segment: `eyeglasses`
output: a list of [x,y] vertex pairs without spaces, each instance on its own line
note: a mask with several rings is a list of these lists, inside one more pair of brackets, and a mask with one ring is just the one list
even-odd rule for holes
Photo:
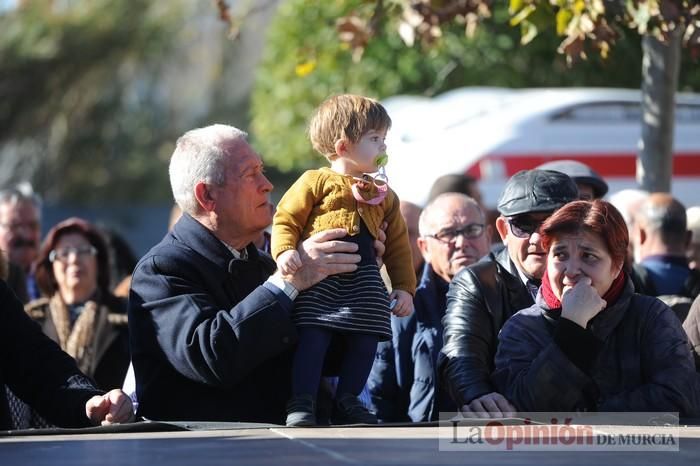
[[79,247],[67,247],[63,248],[55,249],[50,252],[49,257],[50,262],[53,262],[57,260],[64,262],[68,260],[71,254],[75,254],[78,258],[84,258],[88,256],[93,256],[97,255],[97,249],[92,246],[83,246]]
[[39,230],[40,226],[38,221],[27,221],[25,222],[4,223],[0,223],[0,227],[13,232],[16,232],[23,229],[33,231]]
[[521,238],[528,238],[540,228],[544,220],[537,220],[527,217],[509,217],[507,221],[514,236]]
[[432,235],[426,235],[426,236],[437,240],[444,243],[451,243],[456,242],[458,236],[469,239],[475,239],[481,237],[484,231],[485,226],[484,224],[472,223],[461,228],[444,230]]
[[360,177],[353,177],[353,179],[359,182],[364,183],[369,183],[374,184],[377,188],[381,188],[385,187],[388,183],[388,179],[385,174],[381,172],[374,176],[368,174],[364,174]]

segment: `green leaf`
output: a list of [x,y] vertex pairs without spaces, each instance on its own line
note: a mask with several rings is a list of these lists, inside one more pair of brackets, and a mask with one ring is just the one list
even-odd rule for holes
[[511,18],[509,22],[511,26],[515,26],[526,20],[529,16],[537,10],[537,6],[530,4],[521,9],[520,11]]
[[570,10],[566,9],[560,9],[556,15],[556,30],[557,34],[561,36],[565,34],[570,23],[570,22],[574,15]]
[[521,44],[526,45],[532,41],[538,34],[538,29],[536,25],[532,23],[524,20],[521,24]]
[[508,10],[511,15],[513,15],[520,11],[523,7],[524,3],[524,0],[509,0],[509,8]]

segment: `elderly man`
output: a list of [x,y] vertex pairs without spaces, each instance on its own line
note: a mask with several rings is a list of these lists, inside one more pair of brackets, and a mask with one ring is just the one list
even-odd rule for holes
[[445,313],[446,303],[446,293],[450,282],[456,273],[477,261],[489,251],[491,230],[479,205],[474,199],[460,193],[447,193],[438,196],[424,209],[420,217],[418,245],[426,262],[414,300],[415,312],[408,318],[392,318],[393,340],[379,344],[375,363],[367,384],[378,419],[384,422],[412,421],[416,422],[437,420],[439,411],[455,411],[456,407],[437,384],[437,375],[434,370],[438,354],[442,346],[442,327],[441,320]]
[[0,191],[0,250],[6,251],[10,264],[10,274],[8,278],[8,283],[23,302],[39,297],[39,292],[31,272],[31,267],[38,254],[40,243],[40,200],[36,195],[19,188],[12,188]]
[[652,296],[673,295],[686,297],[692,300],[700,293],[700,271],[690,270],[686,254],[691,234],[687,228],[686,210],[682,204],[667,193],[653,193],[642,203],[635,216],[634,233],[631,238],[634,243],[636,281],[635,286],[638,292]]
[[595,171],[585,164],[575,160],[557,160],[542,164],[535,168],[541,170],[551,170],[560,172],[569,176],[577,185],[579,192],[579,199],[584,200],[602,199],[608,191],[608,185],[602,177]]
[[689,267],[692,269],[700,269],[700,205],[687,208],[686,212],[688,228],[691,234],[690,244],[687,250],[687,255],[689,263]]
[[649,192],[638,189],[625,189],[614,193],[609,196],[609,200],[618,210],[623,217],[627,226],[630,239],[628,246],[628,252],[626,261],[626,265],[630,270],[635,261],[634,242],[633,238],[635,233],[635,221],[636,213],[642,204],[649,196]]
[[561,206],[578,198],[578,191],[574,182],[566,175],[560,172],[543,170],[531,170],[515,173],[507,183],[498,204],[497,230],[506,248],[495,254],[491,253],[478,263],[462,271],[454,277],[448,290],[446,315],[443,320],[444,330],[444,342],[438,363],[439,377],[455,403],[465,415],[483,417],[499,417],[513,412],[514,408],[502,395],[494,391],[490,379],[497,347],[497,335],[506,320],[518,311],[532,305],[545,269],[546,257],[538,231],[542,222]]
[[134,271],[129,302],[129,326],[139,414],[154,419],[179,419],[284,423],[285,404],[290,395],[291,350],[296,340],[296,330],[289,313],[297,293],[331,274],[353,271],[360,258],[354,244],[334,240],[348,234],[343,230],[327,230],[305,241],[299,250],[303,265],[294,275],[281,277],[270,257],[258,251],[253,243],[272,221],[269,195],[273,185],[264,177],[262,160],[247,142],[245,133],[230,126],[215,125],[190,131],[180,138],[170,161],[170,180],[175,200],[184,213],[165,238],[142,258]]

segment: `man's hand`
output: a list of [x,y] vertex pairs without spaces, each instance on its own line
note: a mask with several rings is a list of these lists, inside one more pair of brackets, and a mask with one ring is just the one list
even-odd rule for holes
[[358,244],[337,240],[346,236],[348,232],[344,229],[332,229],[317,233],[301,243],[298,248],[302,266],[293,274],[283,277],[288,281],[299,291],[306,289],[327,277],[334,274],[352,272],[357,269],[357,264],[361,259],[360,255],[355,253],[358,248]]
[[86,402],[85,409],[87,416],[94,425],[106,425],[133,422],[134,418],[133,406],[130,398],[121,389],[115,389],[101,396],[95,396]]
[[574,322],[585,329],[589,321],[608,305],[599,295],[597,291],[592,285],[590,277],[581,277],[573,287],[565,289],[561,300],[562,306],[562,312],[561,316]]
[[512,417],[515,415],[516,409],[508,400],[499,393],[495,392],[491,392],[473,400],[469,404],[462,406],[462,412],[465,417],[480,418],[495,418]]
[[413,312],[413,299],[410,293],[403,290],[393,290],[389,297],[390,301],[396,300],[395,306],[391,309],[392,313],[398,317],[405,317],[409,315]]

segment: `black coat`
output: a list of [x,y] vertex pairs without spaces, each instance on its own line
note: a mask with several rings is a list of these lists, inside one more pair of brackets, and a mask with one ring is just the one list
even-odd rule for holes
[[[85,403],[93,396],[103,394],[77,368],[73,359],[59,348],[57,344],[43,334],[40,328],[24,311],[23,306],[14,293],[10,291],[4,281],[0,280],[0,352],[0,388],[4,383],[20,398],[51,423],[63,427],[86,427],[91,425],[85,413]],[[0,429],[11,429],[11,423],[8,405],[3,390],[0,394]]]
[[507,319],[520,310],[531,306],[534,301],[520,277],[515,266],[509,258],[507,247],[496,254],[491,253],[479,262],[459,272],[453,279],[450,285],[447,297],[447,310],[443,318],[444,342],[438,361],[438,371],[442,383],[459,408],[482,395],[495,391],[489,378],[494,368],[494,360],[498,343],[498,333]]
[[128,311],[132,359],[135,372],[139,415],[158,420],[237,421],[283,423],[291,382],[291,349],[296,340],[296,331],[289,315],[291,300],[280,298],[262,284],[275,269],[272,259],[248,245],[248,260],[236,260],[228,249],[205,227],[185,213],[169,234],[140,260],[133,274]]
[[560,318],[560,313],[550,310],[540,294],[536,304],[519,312],[507,322],[499,336],[500,343],[495,362],[496,369],[492,377],[496,386],[520,411],[576,411],[580,410],[610,412],[620,411],[637,412],[655,411],[678,412],[681,416],[697,418],[700,413],[700,375],[696,373],[693,360],[681,324],[667,305],[655,298],[634,294],[632,284],[629,279],[623,292],[617,300],[594,317],[585,330],[568,319]]

